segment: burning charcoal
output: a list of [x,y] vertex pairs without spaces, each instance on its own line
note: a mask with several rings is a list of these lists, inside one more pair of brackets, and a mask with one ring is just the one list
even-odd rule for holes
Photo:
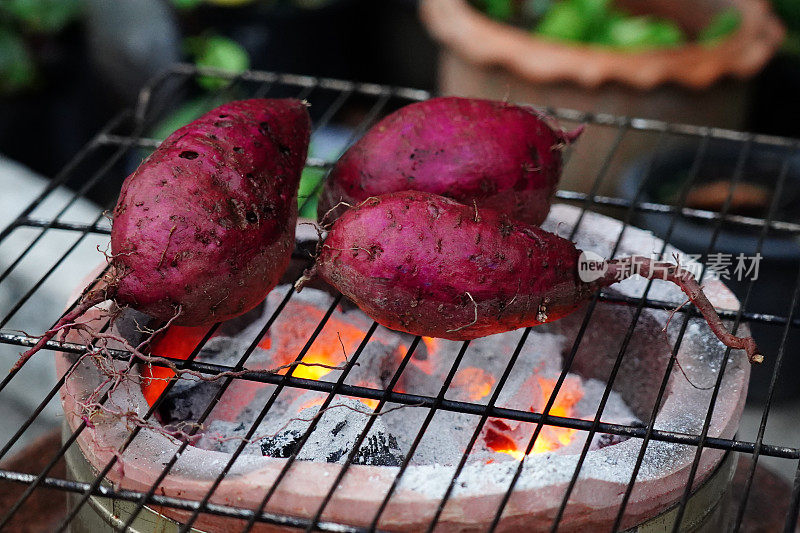
[[596,437],[590,449],[592,450],[606,448],[604,447],[615,445],[628,440],[629,437],[619,435],[607,434],[601,434]]
[[[169,424],[188,421],[195,421],[200,417],[221,388],[222,381],[203,381],[190,377],[185,377],[175,382],[162,403],[159,412],[162,423]],[[208,341],[198,356],[199,360],[232,366],[236,362],[241,344],[234,339],[226,337],[217,337]]]
[[205,382],[186,379],[182,379],[177,381],[161,404],[158,413],[163,424],[174,424],[182,422],[198,420],[220,389],[222,385],[220,381]]
[[[358,401],[350,398],[337,399],[322,415],[315,429],[297,455],[298,460],[323,460],[327,462],[344,463],[354,447],[369,418],[366,412],[368,408]],[[263,454],[275,457],[287,457],[297,451],[297,446],[310,425],[310,421],[317,413],[319,406],[313,406],[301,410],[296,418],[282,428],[272,428],[279,422],[273,422],[265,428],[266,434],[276,430],[274,436],[265,437],[259,443]],[[395,437],[390,434],[381,420],[377,418],[354,459],[355,464],[398,466],[403,456]]]
[[[622,435],[604,434],[595,435],[595,438],[589,450],[597,450],[623,442],[629,439],[630,437]],[[642,428],[647,427],[637,419],[629,424],[632,427],[638,427]]]
[[353,461],[355,464],[389,466],[400,466],[403,460],[403,456],[399,449],[397,442],[394,436],[383,433],[369,435],[363,443]]
[[274,436],[266,437],[260,441],[260,447],[263,455],[278,458],[286,458],[290,456],[296,451],[299,441],[302,437],[303,433],[296,430],[293,430],[280,433]]

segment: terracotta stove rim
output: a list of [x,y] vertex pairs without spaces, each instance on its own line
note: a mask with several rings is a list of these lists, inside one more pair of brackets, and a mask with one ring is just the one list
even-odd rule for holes
[[[329,507],[333,514],[328,519],[351,523],[364,522],[368,525],[371,517],[366,510],[376,508],[398,471],[397,467],[352,465]],[[211,502],[254,508],[287,459],[243,455],[216,491]],[[280,503],[269,511],[305,516],[314,512],[314,504],[329,491],[326,483],[304,483],[305,478],[317,479],[321,476],[333,480],[341,465],[334,463],[296,461],[292,468],[294,475],[285,478],[273,499]],[[170,457],[179,446],[163,436],[145,428],[126,453],[124,478],[113,469],[108,478],[127,489],[146,490],[163,467],[157,460],[159,456]],[[225,465],[230,454],[219,451],[204,450],[189,446],[176,465],[177,472],[165,478],[162,493],[171,496],[200,500],[216,475],[214,470],[208,470],[206,478],[185,474],[185,465],[194,461]],[[438,502],[437,498],[401,485],[396,491],[385,513],[386,522],[401,529],[410,528],[428,511],[432,512]],[[83,431],[77,440],[81,450],[95,469],[112,458],[107,449],[118,448],[129,433],[123,428],[113,428],[101,421],[91,430]],[[460,511],[502,496],[506,487],[487,482],[470,492],[454,492],[442,518],[444,524],[460,522]],[[514,494],[506,512],[509,521],[524,512],[522,502],[533,500],[548,505],[560,500],[558,488],[564,483],[551,483],[545,486],[523,489]],[[730,438],[736,431],[743,402],[724,403],[729,411],[716,415],[708,436]],[[614,480],[586,477],[576,487],[574,508],[584,507],[596,509],[615,506],[613,501],[594,501],[584,493],[597,492],[596,487],[606,484],[617,484]],[[670,476],[683,475],[690,462],[688,458],[670,474],[649,478],[644,469],[637,480],[629,508],[632,517],[638,516],[637,509],[648,506],[639,501],[646,488]],[[734,296],[721,282],[711,280],[705,283],[712,301],[722,307],[734,308],[739,305]],[[612,448],[619,454],[626,449],[639,448],[642,442],[636,438],[588,453],[587,462],[608,457]],[[733,353],[733,365],[743,368],[732,385],[740,387],[742,397],[746,392],[749,370],[744,355]],[[82,421],[75,413],[75,400],[62,389],[62,402],[69,426],[73,431]],[[127,398],[142,416],[147,410],[148,406],[138,386],[128,386]],[[78,391],[92,381],[86,367],[78,367],[67,385]],[[677,392],[689,385],[676,380],[677,390],[671,390],[658,414],[679,408],[674,405]],[[714,467],[722,457],[722,451],[706,449],[702,456],[701,465]],[[57,352],[56,363],[58,374],[64,373],[75,356]],[[533,461],[569,463],[569,457],[547,453],[532,457]],[[351,516],[341,510],[334,511],[336,503],[351,503],[350,509],[363,508],[364,517]],[[554,206],[554,213],[568,219],[577,213],[577,208]],[[403,479],[408,479],[415,472],[425,472],[431,465],[409,465]],[[501,469],[517,466],[517,462],[497,462],[480,468]],[[141,456],[148,455],[154,460],[147,469]],[[713,469],[699,470],[698,482]],[[409,505],[414,505],[415,513],[401,512]],[[679,351],[679,357],[686,355],[685,342]],[[656,428],[670,430],[656,423]],[[364,490],[363,484],[369,484],[369,490]],[[646,514],[653,510],[639,509]]]

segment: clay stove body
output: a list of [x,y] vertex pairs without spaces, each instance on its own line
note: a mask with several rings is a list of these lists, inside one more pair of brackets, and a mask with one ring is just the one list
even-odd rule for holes
[[[615,517],[642,442],[631,439],[589,451],[560,527],[563,531],[608,527]],[[613,387],[639,420],[648,421],[679,326],[679,320],[668,323],[667,311],[644,309]],[[524,469],[504,513],[499,530],[548,530],[575,468],[579,455],[558,451],[528,455]],[[468,462],[440,518],[438,531],[484,530],[493,517],[518,463],[507,456],[488,462],[483,454]],[[649,445],[627,509],[623,527],[633,527],[667,508],[681,496],[696,448],[652,441]],[[450,480],[455,466],[446,462],[410,465],[377,526],[382,529],[410,532],[426,528]],[[325,520],[368,527],[398,470],[396,466],[352,465],[321,517]],[[600,304],[594,313],[571,370],[585,380],[606,381],[634,312],[627,306]],[[341,466],[335,462],[297,461],[278,487],[266,511],[309,518],[314,515]],[[211,502],[255,509],[287,460],[243,453],[213,496]],[[151,430],[143,430],[123,456],[124,470],[111,470],[109,480],[129,489],[147,491],[177,447],[175,442]],[[658,430],[698,434],[705,418],[712,391],[695,388],[676,369],[671,376],[655,425]],[[229,453],[189,446],[158,489],[164,495],[199,500],[227,462]],[[725,373],[708,435],[731,438],[736,430],[746,394],[749,367],[743,352],[733,352]],[[682,340],[678,360],[694,384],[703,387],[713,384],[724,349],[702,323],[693,320]],[[130,433],[124,423],[101,417],[77,439],[89,464],[101,468]],[[576,237],[579,246],[607,256],[621,229],[620,222],[587,212]],[[555,323],[534,329],[525,346],[530,348],[558,340],[562,354],[571,348],[584,315],[580,312]],[[74,399],[97,386],[99,377],[91,362],[78,367],[62,396],[67,423],[74,429],[79,423]],[[618,255],[659,251],[661,243],[648,233],[630,227],[624,233]],[[556,205],[545,227],[564,235],[578,219],[579,209]],[[148,407],[138,385],[131,383],[115,392],[113,401],[144,414]],[[705,285],[708,296],[718,308],[735,309],[739,303],[721,283],[709,279]],[[695,483],[700,485],[722,460],[722,451],[705,449]],[[677,288],[656,282],[648,297],[682,304],[684,298]],[[194,526],[203,530],[224,529],[227,518],[203,514]],[[630,279],[616,287],[628,296],[641,296],[645,282]],[[58,354],[58,371],[64,372],[73,355]],[[179,520],[186,514],[164,508],[164,514]],[[428,394],[432,391],[406,390],[410,393]],[[323,379],[336,380],[335,373]],[[487,403],[487,396],[475,403]]]

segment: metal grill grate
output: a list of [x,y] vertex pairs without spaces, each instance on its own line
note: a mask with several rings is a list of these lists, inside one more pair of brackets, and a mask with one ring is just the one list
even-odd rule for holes
[[[753,442],[708,436],[716,396],[729,358],[724,354],[702,432],[685,434],[654,429],[656,415],[676,360],[677,346],[673,349],[649,424],[645,428],[604,422],[602,413],[642,309],[669,309],[671,304],[646,297],[634,298],[599,292],[590,303],[581,329],[564,361],[564,369],[542,414],[498,407],[496,401],[530,332],[525,330],[487,405],[444,398],[469,343],[464,343],[436,397],[396,392],[392,390],[421,340],[416,337],[385,390],[345,384],[345,378],[378,327],[373,324],[336,383],[252,371],[224,381],[217,399],[234,379],[278,385],[247,436],[251,437],[285,387],[326,392],[323,409],[338,395],[378,400],[377,413],[389,402],[428,410],[427,414],[370,529],[320,520],[340,481],[344,479],[375,418],[370,419],[312,520],[263,511],[295,461],[296,453],[288,459],[275,484],[265,488],[260,511],[209,502],[211,496],[245,446],[240,445],[202,502],[158,495],[158,483],[166,477],[186,443],[165,464],[161,477],[147,492],[118,490],[100,483],[114,465],[114,458],[90,484],[51,476],[51,470],[86,427],[85,421],[66,437],[63,446],[52,454],[46,467],[34,475],[0,468],[0,480],[21,484],[27,488],[12,507],[0,510],[0,529],[9,522],[33,492],[50,488],[73,493],[75,505],[59,526],[63,531],[92,495],[136,503],[136,509],[126,525],[147,505],[170,507],[190,512],[187,529],[201,512],[242,519],[249,529],[255,522],[326,531],[361,531],[376,528],[411,458],[437,411],[452,411],[476,416],[480,419],[429,528],[433,531],[485,422],[491,417],[534,423],[537,427],[526,451],[530,452],[542,428],[547,425],[576,429],[589,434],[553,524],[556,529],[568,505],[595,432],[637,438],[641,443],[640,453],[615,519],[614,529],[619,529],[649,442],[662,441],[692,446],[696,450],[673,530],[678,531],[695,481],[702,449],[711,448],[751,455],[753,460],[743,496],[736,503],[735,529],[741,526],[749,495],[758,488],[751,485],[759,456],[783,457],[788,468],[796,469],[800,453],[800,442],[788,447],[763,441],[788,333],[800,325],[795,309],[800,291],[800,271],[784,313],[766,314],[747,310],[755,282],[749,282],[740,311],[720,313],[737,327],[742,321],[769,325],[782,333],[781,349],[766,355],[776,362],[757,437]],[[579,205],[583,211],[599,209],[623,220],[626,227],[639,212],[662,214],[671,220],[665,241],[669,241],[678,219],[701,220],[716,228],[706,248],[712,253],[723,227],[748,228],[757,235],[757,253],[769,234],[800,236],[800,224],[775,219],[789,167],[789,156],[799,147],[796,140],[656,121],[548,108],[561,121],[585,124],[613,133],[589,193],[558,191],[557,198]],[[143,89],[136,110],[120,114],[77,155],[37,198],[33,199],[11,225],[0,231],[0,244],[17,231],[36,231],[27,246],[6,252],[14,256],[9,267],[0,274],[0,283],[6,282],[35,249],[45,247],[44,236],[57,231],[68,244],[65,249],[50,251],[51,262],[22,296],[7,309],[0,309],[0,343],[15,346],[31,346],[35,339],[10,327],[18,313],[82,242],[93,236],[103,239],[110,232],[101,212],[86,222],[68,221],[65,215],[76,201],[104,180],[121,179],[124,159],[158,145],[158,140],[142,136],[161,112],[184,97],[192,79],[200,74],[225,77],[224,73],[178,65]],[[229,78],[230,83],[210,98],[293,96],[310,100],[315,117],[315,130],[337,121],[355,103],[361,114],[351,140],[361,135],[376,119],[394,108],[430,97],[423,91],[328,79],[260,72],[248,72]],[[686,207],[687,191],[710,144],[720,141],[737,144],[739,156],[732,183],[742,180],[744,163],[754,146],[779,147],[788,151],[780,171],[774,176],[773,202],[765,219],[727,213],[732,203],[730,194],[719,213]],[[595,307],[603,300],[633,307],[635,314],[621,345],[600,406],[592,421],[549,415],[558,390],[562,387]],[[641,189],[632,201],[600,193],[618,150],[632,136],[649,136],[657,148],[677,143],[695,149],[693,172],[672,204],[639,201]],[[62,205],[55,216],[39,216],[37,209],[49,200],[57,186],[77,176],[84,176],[83,184],[68,203]],[[0,460],[5,457],[64,385],[66,374],[59,377],[0,452]],[[260,335],[233,367],[195,361],[201,343],[187,360],[172,360],[177,366],[208,374],[244,369]],[[785,531],[794,531],[800,498],[800,470],[785,517]],[[342,296],[336,297],[296,360],[301,360],[339,303]],[[496,527],[522,470],[521,462],[496,512],[492,530]],[[49,343],[48,349],[84,354],[84,345]],[[681,339],[695,311],[685,308],[678,311]],[[294,293],[290,290],[260,333],[265,333]],[[0,381],[0,398],[7,398],[7,386],[20,374],[15,371]],[[328,170],[334,161],[309,159],[307,165]],[[151,417],[165,397],[163,393],[145,417]],[[61,302],[54,302],[51,314],[55,323]],[[140,432],[138,427],[131,430],[126,448]],[[313,423],[301,441],[304,445],[314,427]],[[127,352],[112,352],[113,357],[126,358]],[[199,417],[201,423],[211,412],[211,406]]]

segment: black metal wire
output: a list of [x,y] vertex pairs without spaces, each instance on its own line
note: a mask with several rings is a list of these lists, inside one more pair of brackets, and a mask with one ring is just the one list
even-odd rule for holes
[[498,381],[492,394],[486,406],[482,410],[481,417],[476,427],[458,464],[447,488],[427,529],[427,533],[431,533],[434,529],[439,520],[447,502],[452,493],[458,478],[466,463],[473,447],[479,436],[486,421],[489,417],[492,409],[495,405],[512,371],[530,333],[531,328],[525,328],[523,334],[510,358],[503,373]]
[[[654,280],[648,280],[634,315],[624,337],[613,366],[595,416],[593,422],[593,426],[588,435],[584,446],[579,456],[578,461],[554,520],[552,530],[556,531],[565,512],[571,495],[578,480],[579,475],[590,447],[593,436],[596,432],[596,426],[599,422],[601,417],[626,351],[633,334],[648,294]],[[663,255],[668,243],[669,234],[662,242],[661,249],[658,255]],[[671,225],[675,223],[674,217]],[[684,196],[681,201],[686,201]]]
[[[53,222],[58,222],[58,219],[65,213],[99,181],[124,154],[130,148],[130,144],[121,144],[115,152],[97,172],[81,186],[79,190],[74,193],[71,198],[58,212],[53,218]],[[0,283],[2,283],[27,255],[42,238],[50,227],[49,225],[42,228],[42,230],[14,261],[0,275]],[[37,199],[18,217],[18,221],[23,215],[26,216],[32,211],[31,205],[37,205],[41,201]],[[12,313],[9,313],[0,324],[0,327],[3,327]],[[95,224],[103,217],[101,212],[92,224]],[[80,240],[87,234],[85,233],[78,239]],[[139,132],[135,131],[133,136],[135,137]],[[141,125],[137,125],[137,129],[141,129]],[[67,175],[62,176],[65,180]]]
[[[519,462],[508,488],[505,492],[496,512],[492,522],[489,527],[489,531],[494,531],[499,524],[504,510],[523,471],[525,458],[532,451],[558,395],[558,391],[561,389],[570,369],[572,368],[579,347],[574,345],[563,365],[563,369],[558,378],[542,412],[543,418],[541,422],[537,424],[524,452],[523,458]],[[625,232],[630,223],[633,212],[632,206],[627,214],[609,257],[615,257]],[[652,164],[652,160],[636,192],[634,200],[638,199],[649,179]],[[587,327],[594,308],[593,306],[591,311],[587,313],[584,322]],[[655,146],[660,146],[663,141],[665,133],[661,133]],[[587,438],[587,442],[591,443],[591,433]],[[573,236],[577,228],[573,228]]]
[[[653,281],[649,280],[646,285],[643,294],[637,303],[633,318],[624,337],[607,382],[590,429],[573,473],[553,522],[552,528],[553,532],[558,528],[588,452],[594,435],[598,430],[603,411],[612,389],[616,375],[621,365],[623,357],[632,336]],[[548,402],[551,408],[567,375],[570,370],[589,323],[596,309],[597,298],[594,298],[585,316],[581,327],[571,349],[567,364],[565,364]],[[632,213],[630,210],[613,247],[612,258],[620,245]],[[582,211],[588,210],[594,198],[594,194],[589,194]],[[511,496],[511,492],[519,476],[516,476],[505,496],[506,502]],[[572,236],[576,234],[579,228],[580,219],[573,229]],[[611,152],[605,162],[608,167],[614,154]],[[535,438],[532,438],[529,444],[531,450],[535,444]],[[661,255],[667,244],[666,240],[662,245]],[[494,519],[499,523],[500,513]],[[602,175],[598,175],[596,182],[602,179]],[[536,433],[533,437],[539,437]]]
[[[87,425],[86,420],[82,420],[78,428],[67,440],[56,453],[48,462],[36,478],[26,489],[15,502],[0,519],[0,530],[2,530],[33,492],[42,482],[50,471],[74,442],[82,431]],[[99,402],[104,403],[109,395],[108,391],[105,391]],[[72,368],[80,362],[80,358],[70,367]],[[63,374],[66,377],[68,373]],[[108,324],[103,327],[107,328]],[[28,418],[32,421],[34,419]]]
[[[767,396],[755,443],[756,444],[749,473],[746,478],[734,525],[734,531],[738,531],[741,527],[760,454],[769,413],[783,358],[785,351],[785,347],[790,329],[788,325],[794,315],[797,302],[800,295],[800,268],[799,270],[787,316],[787,326],[783,330],[781,342],[775,358],[775,365],[767,392]],[[767,216],[767,220],[772,219],[777,211],[789,171],[790,155],[787,154],[777,179],[771,203]],[[766,224],[760,233],[757,248],[759,252],[767,233]],[[800,143],[794,148],[793,153],[797,153],[800,148]]]
[[[706,437],[707,437],[713,415],[716,401],[730,356],[731,348],[726,346],[717,376],[700,436],[700,441],[697,446],[694,458],[690,470],[685,490],[682,495],[673,526],[673,533],[677,533],[680,528],[693,487]],[[709,255],[714,248],[724,220],[724,216],[730,209],[735,188],[741,180],[744,172],[744,165],[752,145],[752,140],[748,138],[739,154],[739,159],[731,180],[731,186],[721,211],[722,216],[715,226],[712,236],[705,253]],[[746,294],[740,308],[746,308],[750,298],[754,280],[750,280]],[[730,331],[735,335],[740,324],[741,317],[737,316]],[[756,248],[760,251],[763,239]]]
[[[240,371],[259,341],[268,330],[294,292],[293,288],[288,291],[286,296],[262,330],[258,336],[251,344],[240,359],[235,368]],[[189,442],[185,441],[166,466],[157,480],[151,485],[150,495],[154,494],[158,486],[167,474]],[[198,421],[200,425],[211,413],[216,403],[233,380],[232,378],[227,378],[216,394],[214,399],[208,406]],[[337,301],[335,301],[310,339],[295,361],[301,360],[332,313]],[[130,516],[123,529],[127,529],[135,518],[145,505],[145,500],[138,502],[137,507]],[[272,85],[274,81],[266,81],[261,83],[257,93],[258,97],[264,97]],[[315,84],[303,88],[297,98],[304,98],[315,88]],[[237,76],[231,84],[242,78]],[[291,368],[287,375],[291,375]],[[197,430],[193,428],[192,433]]]
[[[592,195],[597,193],[607,172],[611,162],[627,131],[626,123],[623,123],[617,131],[609,153],[605,157],[598,173],[593,183],[584,205],[569,235],[569,240],[573,240],[584,217]],[[446,492],[428,529],[429,533],[433,531],[450,496],[457,480],[488,417],[484,415],[479,422],[452,478]],[[579,332],[574,347],[576,351],[585,330],[585,326],[595,306],[591,305],[584,323]],[[557,397],[560,385],[558,381],[551,394],[552,398]],[[558,378],[561,384],[565,378],[568,369],[566,366]],[[516,349],[521,350],[522,340]],[[596,295],[592,301],[596,304]],[[498,389],[503,388],[498,385]]]
[[[89,487],[80,497],[77,501],[73,501],[66,516],[55,531],[61,532],[66,530],[71,522],[77,515],[117,462],[119,458],[128,448],[142,429],[142,425],[136,425],[122,445],[98,474]],[[159,395],[142,418],[146,422],[155,414],[167,397],[172,388],[176,385],[177,380],[168,380],[164,389]],[[214,324],[194,348],[182,365],[175,365],[179,369],[183,369],[197,357],[207,342],[217,330],[220,324]]]
[[436,413],[441,406],[445,396],[466,352],[469,345],[469,341],[464,341],[450,369],[436,398],[434,403],[429,410],[408,451],[405,455],[403,461],[370,525],[370,530],[376,530],[379,521],[417,449]]
[[[186,511],[194,511],[199,504],[197,501],[154,494],[149,496],[145,494],[147,498],[147,504]],[[310,521],[306,519],[272,513],[265,513],[256,516],[257,521],[285,527],[305,528]],[[209,503],[205,513],[242,520],[248,519],[256,513],[248,509],[217,504]],[[45,477],[41,483],[42,487],[60,490],[75,493],[80,493],[89,489],[90,485],[86,483],[49,477]],[[116,490],[101,484],[92,495],[98,497],[133,502],[137,501],[143,496],[142,492],[127,490]],[[325,521],[317,523],[317,529],[334,533],[366,533],[366,529]],[[6,481],[28,485],[35,481],[35,475],[0,469],[0,481]]]
[[[751,454],[756,446],[753,442],[729,439],[709,437],[706,442],[707,447],[717,449]],[[536,424],[542,420],[542,414],[499,407],[495,407],[490,410],[489,416]],[[642,427],[600,422],[597,432],[633,438],[644,438],[646,431]],[[162,358],[174,364],[186,363],[189,370],[211,375],[234,371],[234,367],[202,362],[187,363],[183,360],[166,357]],[[653,440],[695,446],[699,441],[699,436],[671,431],[654,430]],[[482,415],[486,409],[486,405],[444,399],[440,409],[452,412],[476,415]],[[335,384],[332,382],[291,377],[287,382],[287,387],[329,393]],[[389,398],[389,402],[428,407],[432,407],[437,399],[430,396],[393,392]],[[589,431],[592,421],[568,417],[548,416],[547,425],[584,431]],[[367,399],[380,400],[384,390],[352,385],[342,385],[340,393],[344,395]],[[763,445],[761,454],[773,457],[792,459],[800,459],[800,448],[772,445]],[[278,384],[284,376],[254,370],[237,375],[237,379],[273,384]],[[62,344],[51,341],[47,348],[68,353],[83,353],[87,349],[83,346],[66,343]],[[8,343],[23,346],[31,346],[36,342],[25,337],[0,334],[0,339],[6,338]],[[109,354],[115,359],[129,360],[132,355],[128,352],[109,350]],[[152,362],[153,366],[167,366],[166,363]]]
[[384,391],[376,407],[355,442],[345,462],[342,466],[306,529],[307,532],[312,531],[320,520],[323,513],[353,462],[359,450],[371,428],[386,403],[388,398],[405,370],[421,340],[421,337],[417,336],[412,341],[407,351]]
[[[82,421],[49,463],[45,467],[34,482],[26,490],[3,519],[3,523],[7,522],[42,481],[47,474],[57,462],[65,453],[87,426],[86,422]],[[84,231],[77,241],[66,251],[56,263],[37,283],[32,289],[28,291],[12,310],[9,317],[21,307],[22,305],[35,291],[56,269],[70,253],[74,250],[77,245],[89,232]],[[145,128],[146,124],[143,113],[135,116],[140,117],[134,129],[134,139]],[[124,151],[122,153],[118,151],[114,160],[105,164],[101,170],[95,176],[95,178],[100,176],[109,170],[114,161],[120,157]],[[77,513],[89,498],[85,496],[79,500],[79,501],[73,512]],[[98,402],[103,405],[109,396],[108,391],[106,391]],[[91,225],[95,225],[102,219],[102,212],[94,221]],[[109,471],[117,459],[115,456],[110,462]],[[103,479],[100,475],[96,481],[97,485]],[[70,200],[70,204],[76,200],[77,195]],[[67,205],[61,213],[63,213],[68,207]],[[38,416],[38,411],[32,415]],[[32,422],[33,418],[32,416],[28,422]],[[225,91],[229,86],[221,90]],[[64,377],[70,374],[65,373]],[[128,370],[132,367],[129,365]],[[108,327],[107,323],[104,327]],[[108,470],[103,470],[107,473]]]
[[[729,450],[752,454],[754,459],[737,517],[737,525],[741,522],[758,457],[763,455],[793,459],[800,459],[800,449],[764,444],[763,437],[771,402],[765,405],[759,433],[754,442],[707,437],[708,422],[713,414],[713,399],[708,411],[704,431],[697,435],[655,430],[656,407],[646,428],[601,422],[603,404],[613,383],[614,369],[594,420],[550,416],[549,411],[557,394],[556,387],[542,414],[495,407],[492,401],[487,405],[447,400],[444,396],[466,349],[464,345],[437,396],[416,395],[394,392],[391,388],[377,389],[343,384],[348,371],[344,371],[336,382],[310,380],[293,377],[289,371],[283,376],[254,371],[236,378],[298,389],[328,393],[327,405],[338,395],[380,400],[377,412],[388,402],[406,405],[418,405],[429,409],[425,421],[418,432],[371,525],[371,529],[375,529],[417,447],[437,410],[471,414],[481,417],[473,437],[441,502],[430,528],[434,527],[446,505],[453,488],[485,421],[490,417],[504,418],[537,424],[534,435],[529,443],[530,450],[543,425],[569,428],[590,432],[573,477],[575,481],[580,471],[580,464],[593,434],[599,432],[643,439],[640,455],[618,513],[615,527],[619,527],[648,442],[652,440],[694,445],[697,449],[689,482],[681,500],[679,520],[688,499],[702,448]],[[794,141],[776,137],[753,135],[725,130],[670,124],[663,122],[583,113],[567,110],[551,110],[559,118],[614,128],[618,135],[589,193],[559,191],[557,198],[581,203],[582,207],[573,231],[577,230],[587,209],[597,206],[626,210],[625,221],[616,248],[634,212],[662,213],[671,217],[673,223],[678,218],[716,223],[718,229],[724,221],[725,225],[760,228],[762,241],[768,230],[787,235],[800,235],[800,224],[774,220],[774,211],[764,219],[728,214],[729,200],[719,213],[678,206],[639,201],[638,197],[628,200],[598,195],[601,180],[625,132],[658,132],[661,139],[665,134],[700,139],[704,142],[713,139],[725,139],[748,145],[755,143],[784,147],[795,146]],[[148,492],[121,491],[113,492],[99,484],[113,465],[113,459],[91,483],[81,483],[47,477],[48,468],[36,477],[0,470],[0,478],[26,484],[31,492],[38,487],[54,487],[81,493],[80,503],[62,523],[62,530],[91,495],[109,495],[138,503],[136,511],[129,521],[148,503],[191,511],[192,517],[183,529],[188,528],[201,513],[240,517],[253,525],[256,521],[309,529],[335,530],[340,525],[319,521],[339,482],[346,474],[369,427],[360,436],[359,444],[354,447],[325,500],[312,519],[286,517],[262,512],[279,483],[287,475],[299,450],[286,462],[278,479],[267,491],[260,510],[255,511],[210,503],[216,485],[227,475],[227,469],[218,477],[213,487],[199,503],[155,495],[155,488],[169,472],[170,465],[162,471],[162,475]],[[71,203],[53,217],[45,219],[31,217],[36,207],[94,151],[107,146],[117,149],[117,160],[130,147],[155,147],[159,141],[114,131],[127,119],[119,118],[116,124],[110,124],[65,167],[57,179],[7,227],[0,232],[0,242],[20,227],[41,228],[40,236],[51,230],[80,234],[79,241],[89,234],[108,234],[109,230],[98,224],[99,218],[89,224],[65,222],[59,219]],[[393,98],[415,101],[424,99],[430,95],[421,91],[311,77],[247,71],[238,80],[263,83],[254,95],[261,96],[266,83],[278,83],[301,88],[301,97],[318,88],[335,92],[334,105],[324,110],[322,122],[332,119],[337,111],[331,108],[342,105],[352,94],[370,96],[380,103],[380,109],[370,116],[371,122]],[[163,74],[143,92],[134,116],[140,122],[153,113],[151,95],[175,76],[189,79],[197,74],[228,75],[211,69],[198,69],[185,65],[180,65]],[[670,309],[674,304],[648,298],[646,291],[640,299],[605,293],[597,294],[590,303],[573,349],[575,353],[598,301],[621,303],[635,307],[637,315],[643,309]],[[721,318],[763,323],[783,327],[785,340],[789,328],[800,327],[800,320],[791,307],[786,316],[747,312],[747,296],[739,311],[720,311]],[[63,384],[66,377],[62,376],[27,420],[0,452],[1,458],[25,432]],[[11,309],[1,324],[1,328],[37,291],[45,280],[56,270],[78,243],[75,243],[50,269]],[[189,360],[173,359],[174,363],[185,368],[211,374],[244,367],[247,354],[239,366],[230,367]],[[682,310],[684,319],[665,374],[663,385],[672,371],[679,345],[689,320],[699,314],[692,309]],[[29,347],[37,339],[24,335],[17,335],[0,331],[0,343]],[[791,506],[787,515],[787,526],[796,522],[800,487],[800,468]],[[518,470],[496,513],[491,529],[497,526],[521,470]],[[85,353],[85,347],[49,342],[47,348],[76,353]],[[1,283],[38,242],[39,236],[0,277]],[[104,176],[99,170],[92,185],[86,183],[73,198],[72,203]],[[779,353],[772,379],[771,391],[777,378],[784,349],[784,342]],[[311,160],[309,166],[330,170],[331,161]],[[615,364],[617,369],[628,343],[624,340]],[[111,352],[115,358],[126,359],[132,355],[124,352]],[[559,511],[561,515],[568,504],[570,487]],[[230,465],[242,453],[243,445],[232,455]],[[313,421],[301,442],[306,441],[315,425]],[[139,430],[134,430],[123,446],[127,447]],[[67,448],[77,437],[77,431],[66,441]],[[657,406],[666,391],[663,386],[659,391]],[[717,379],[717,389],[724,371],[724,362]],[[0,385],[1,391],[13,376],[8,376]],[[114,164],[105,159],[105,172]],[[364,530],[341,525],[347,531]],[[569,363],[560,376],[562,384]],[[502,384],[497,384],[494,397],[502,388]],[[60,451],[53,459],[52,464],[62,456]],[[262,412],[262,418],[269,412],[267,406]],[[635,327],[635,317],[628,333]],[[148,418],[158,404],[148,411]],[[371,335],[369,331],[361,349]],[[513,361],[506,370],[511,373]],[[363,132],[363,128],[357,128],[356,134]],[[290,290],[283,305],[291,296]],[[527,337],[529,329],[522,336]]]
[[[655,400],[647,426],[647,432],[641,446],[628,484],[613,526],[611,531],[617,531],[620,527],[642,463],[655,427],[659,408],[666,392],[671,374],[677,360],[677,355],[689,322],[689,316],[684,316],[676,341],[671,351],[670,357]],[[698,177],[700,166],[708,145],[708,137],[703,137],[700,142],[691,166],[687,183],[680,195],[679,202],[681,206],[685,204],[691,184],[695,182]],[[665,235],[664,242],[669,242],[678,220],[677,216],[671,220]]]
[[[333,388],[324,400],[319,409],[311,421],[308,428],[287,460],[276,478],[259,504],[257,512],[263,511],[279,485],[297,459],[297,457],[315,429],[325,410],[329,407],[336,395],[340,392],[345,380],[363,352],[377,328],[378,324],[373,322],[353,356],[347,364]],[[265,407],[251,427],[253,434],[266,415],[269,407]],[[209,490],[206,497],[209,499],[214,490]],[[248,521],[247,530],[252,526],[252,521]],[[222,481],[222,476],[218,476],[217,480]],[[192,525],[190,521],[187,525]],[[252,437],[251,433],[248,438]]]
[[[204,503],[207,503],[234,463],[245,448],[248,441],[244,440],[237,448],[231,456],[226,466],[216,478],[205,495],[197,512],[193,514],[182,529],[187,530],[194,522],[202,511]],[[390,95],[386,91],[376,102],[359,125],[350,136],[347,142],[348,145],[357,139],[375,120],[388,101]],[[317,422],[313,422],[303,437],[302,442],[298,448],[287,461],[263,501],[260,509],[264,508],[280,482],[291,467],[296,456],[312,432]],[[349,91],[340,94],[331,106],[327,109],[316,128],[324,127],[337,113],[350,95]],[[248,431],[247,439],[251,438],[279,395],[283,388],[282,384],[277,388]],[[305,207],[321,185],[320,183],[299,208]],[[329,404],[336,393],[332,391],[326,400]],[[323,412],[321,408],[314,420],[316,421]],[[286,376],[290,378],[294,369],[290,369]],[[306,98],[307,93],[299,97]]]
[[[123,111],[115,117],[90,141],[75,155],[53,179],[49,181],[47,185],[41,193],[28,204],[22,212],[18,215],[16,220],[20,220],[27,217],[58,187],[63,184],[81,163],[87,159],[88,155],[99,148],[100,144],[99,139],[110,132],[119,127],[122,122],[131,116],[131,112]],[[0,232],[0,243],[15,229],[15,221],[10,224]],[[119,144],[126,144],[122,140]]]
[[[279,306],[247,349],[234,367],[236,371],[242,370],[247,360],[260,341],[280,314],[283,308]],[[169,473],[190,442],[186,439],[176,450],[148,491],[147,496],[152,496]],[[301,361],[329,319],[339,302],[341,297],[333,301],[309,339],[293,362],[297,363]],[[198,419],[196,424],[202,424],[212,412],[221,397],[233,381],[234,377],[226,377],[221,386]],[[146,498],[142,497],[122,528],[127,529],[142,510],[146,504]],[[284,307],[294,291],[290,289],[282,302]],[[282,388],[289,373],[287,372],[282,381],[278,385],[278,389]],[[200,426],[194,426],[189,435],[194,435]]]

